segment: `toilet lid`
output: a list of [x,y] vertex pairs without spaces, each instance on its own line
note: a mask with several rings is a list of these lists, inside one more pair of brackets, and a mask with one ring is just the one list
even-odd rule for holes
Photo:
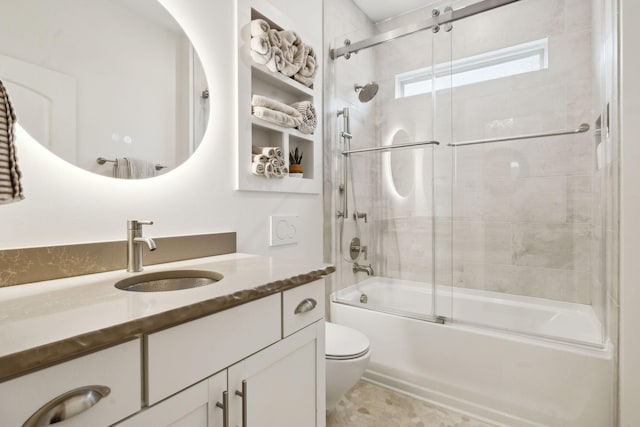
[[326,342],[326,357],[330,359],[351,359],[359,357],[365,354],[369,349],[370,344],[369,340],[365,335],[358,331],[335,323],[325,322]]

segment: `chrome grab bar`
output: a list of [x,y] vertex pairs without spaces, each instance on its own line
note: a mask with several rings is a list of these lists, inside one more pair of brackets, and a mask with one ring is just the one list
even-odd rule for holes
[[503,142],[527,139],[532,139],[537,138],[559,136],[583,133],[588,131],[590,127],[587,123],[581,123],[578,128],[570,130],[554,131],[546,133],[520,135],[511,137],[492,138],[488,139],[477,140],[455,143],[449,143],[448,146],[455,147],[499,142]]
[[439,145],[441,142],[432,140],[430,141],[422,141],[409,143],[399,144],[394,144],[385,146],[381,146],[351,150],[342,151],[342,155],[346,155],[354,153],[374,152],[379,151],[389,151],[394,149],[414,147],[418,146],[431,145]]

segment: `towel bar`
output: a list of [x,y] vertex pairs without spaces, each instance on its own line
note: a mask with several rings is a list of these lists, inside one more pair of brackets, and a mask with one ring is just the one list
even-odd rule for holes
[[[97,157],[96,160],[97,163],[101,165],[105,164],[107,162],[115,162],[115,158],[114,160],[107,159],[103,157]],[[167,168],[167,166],[159,164],[155,164],[155,168],[156,170],[160,170],[166,168]]]

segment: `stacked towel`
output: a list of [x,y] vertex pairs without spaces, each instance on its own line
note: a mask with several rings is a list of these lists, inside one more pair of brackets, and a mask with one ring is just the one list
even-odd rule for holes
[[[309,101],[302,101],[287,105],[276,100],[260,95],[253,95],[251,103],[252,105],[252,113],[254,116],[286,128],[295,128],[305,134],[310,134],[314,132],[317,126],[317,117],[314,105]],[[264,153],[266,156],[271,154]]]
[[280,147],[262,147],[252,146],[252,159],[251,170],[253,174],[266,177],[266,178],[275,177],[281,178],[289,174],[288,168],[286,165],[282,150]]
[[279,72],[309,87],[313,84],[316,75],[317,59],[315,51],[311,46],[305,44],[295,31],[279,31],[271,28],[267,21],[260,19],[252,20],[250,25],[252,38],[250,45],[251,49],[250,54],[255,63],[266,65],[271,72]]
[[121,158],[116,158],[114,163],[112,175],[116,178],[127,179],[136,179],[149,178],[157,175],[157,171],[154,164],[148,161],[140,159],[123,157]]
[[17,118],[4,85],[0,82],[0,204],[15,202],[24,199],[22,186],[20,181],[21,177],[21,173],[18,167],[17,162],[15,143],[15,125]]
[[289,106],[278,101],[259,95],[252,95],[252,114],[257,117],[286,128],[296,128],[302,124],[302,115],[297,109]]

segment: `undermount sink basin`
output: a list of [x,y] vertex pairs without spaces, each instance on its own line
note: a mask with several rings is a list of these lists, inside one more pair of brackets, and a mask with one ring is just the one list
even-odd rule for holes
[[203,270],[173,270],[169,271],[154,272],[138,275],[118,281],[115,285],[115,287],[122,290],[138,292],[153,292],[181,290],[209,285],[217,282],[223,278],[222,274],[216,272]]

